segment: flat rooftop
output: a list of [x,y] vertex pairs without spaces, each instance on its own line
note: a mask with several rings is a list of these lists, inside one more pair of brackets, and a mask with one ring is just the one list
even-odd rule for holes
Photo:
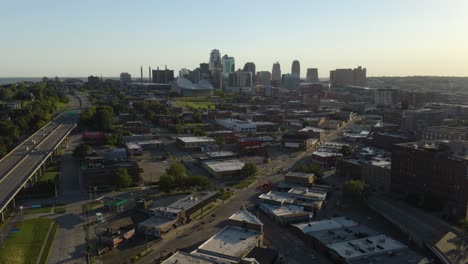
[[313,237],[325,245],[342,242],[350,241],[358,239],[363,238],[371,237],[379,235],[376,231],[364,225],[355,225],[357,226],[344,227],[342,228],[323,230],[308,233],[309,236]]
[[294,215],[303,214],[312,214],[304,211],[304,207],[300,206],[290,205],[277,206],[269,204],[260,203],[260,208],[276,216],[281,217],[286,217]]
[[201,255],[208,254],[212,254],[216,256],[225,256],[240,259],[246,255],[257,245],[260,238],[260,234],[254,231],[231,226],[227,226],[209,239],[204,243],[196,250],[193,252]]
[[290,177],[305,178],[307,179],[311,177],[314,177],[314,173],[295,172],[290,172],[286,174],[285,177]]
[[269,200],[286,203],[292,203],[296,200],[295,199],[286,193],[277,192],[273,191],[269,191],[271,192],[261,194],[261,195],[257,198],[265,200]]
[[388,254],[383,254],[366,257],[355,259],[348,261],[349,264],[395,264],[405,263],[414,264],[426,264],[434,262],[429,260],[408,249],[403,249],[395,252],[392,252]]
[[184,209],[186,210],[200,203],[205,200],[210,198],[214,195],[216,195],[216,192],[204,192],[200,193],[196,193],[189,195],[186,196],[176,201],[168,206],[169,207],[179,209]]
[[214,152],[208,152],[204,153],[209,157],[212,158],[225,157],[236,156],[237,154],[231,151],[216,151]]
[[209,137],[203,136],[201,137],[177,137],[177,139],[185,143],[193,143],[210,142],[215,142],[215,140]]
[[139,145],[139,144],[131,142],[127,142],[129,143],[125,143],[126,147],[131,150],[135,150],[143,148]]
[[231,216],[229,218],[230,220],[243,221],[254,224],[263,225],[263,224],[259,219],[249,212],[244,210],[239,210]]
[[161,263],[164,264],[191,264],[195,263],[202,264],[213,264],[217,263],[216,261],[201,257],[196,255],[183,252],[179,251],[178,251],[170,257]]
[[329,219],[320,221],[316,221],[307,223],[303,223],[292,225],[299,229],[304,233],[307,234],[323,230],[330,230],[339,228],[350,227],[358,225],[358,223],[350,219],[343,217],[337,217]]
[[366,257],[384,254],[387,252],[394,252],[399,250],[406,249],[406,246],[384,235],[377,235],[379,236],[370,237],[344,242],[335,243],[327,245],[329,249],[330,249],[337,253],[341,257],[347,260],[351,260]]
[[164,226],[173,221],[175,220],[173,219],[161,216],[153,216],[144,221],[139,224],[140,226],[159,227]]
[[242,169],[245,163],[237,159],[231,159],[233,160],[207,161],[203,162],[205,165],[215,172],[224,172],[237,171]]
[[317,191],[307,188],[291,188],[288,192],[288,193],[296,196],[300,199],[309,199],[322,201],[325,200],[327,194],[326,193],[326,192],[321,191]]

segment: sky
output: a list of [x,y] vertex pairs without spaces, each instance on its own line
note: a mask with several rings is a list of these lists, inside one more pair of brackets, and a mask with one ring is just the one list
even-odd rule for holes
[[109,77],[117,76],[122,72],[128,72],[138,78],[141,64],[146,78],[149,65],[153,68],[166,66],[177,71],[183,68],[194,69],[202,62],[208,62],[211,49],[219,49],[222,55],[235,56],[236,68],[242,68],[246,62],[253,61],[257,69],[271,71],[273,62],[280,61],[282,73],[290,73],[292,60],[298,59],[301,65],[301,76],[305,76],[306,68],[318,68],[320,77],[328,77],[330,70],[338,68],[367,67],[367,76],[402,76],[415,75],[468,76],[468,0],[330,0],[290,0],[286,1],[272,0],[197,0],[137,0],[133,1],[123,0],[0,0],[0,77],[84,76],[95,75]]

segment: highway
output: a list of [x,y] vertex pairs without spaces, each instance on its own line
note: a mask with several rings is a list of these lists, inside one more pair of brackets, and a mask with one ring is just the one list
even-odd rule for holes
[[20,144],[8,154],[0,161],[0,210],[3,218],[3,211],[21,189],[28,183],[29,179],[34,175],[53,153],[56,149],[76,126],[78,119],[78,115],[68,112],[63,112],[53,119],[53,120],[37,131],[31,136]]

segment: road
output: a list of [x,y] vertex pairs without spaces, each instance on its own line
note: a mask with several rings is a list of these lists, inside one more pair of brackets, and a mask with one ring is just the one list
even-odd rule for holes
[[60,175],[60,187],[59,194],[57,201],[61,203],[65,203],[67,212],[61,215],[54,215],[53,219],[60,225],[53,245],[51,251],[48,263],[52,264],[67,263],[85,263],[86,248],[85,232],[83,228],[82,208],[83,204],[87,202],[87,194],[81,191],[79,180],[80,174],[79,166],[76,161],[72,156],[72,150],[81,142],[80,135],[70,137],[69,148],[63,152]]
[[[186,251],[194,250],[196,246],[208,239],[225,226],[225,221],[235,212],[243,206],[249,207],[254,204],[259,193],[255,188],[258,184],[254,184],[248,188],[235,191],[235,195],[224,204],[213,211],[216,217],[207,216],[200,220],[192,222],[188,224],[170,232],[163,240],[151,246],[151,253],[147,256],[141,259],[138,263],[151,264],[164,252],[173,252],[179,249]],[[305,245],[296,237],[289,233],[289,230],[283,230],[277,225],[268,221],[265,226],[265,236],[270,242],[273,247],[280,249],[280,253],[284,253],[291,258],[295,256],[294,260],[298,263],[329,263],[329,261],[323,258],[311,248]],[[260,175],[257,182],[269,181],[275,183],[283,180],[283,174],[275,174],[280,168],[285,171],[290,169],[304,157],[311,154],[314,150],[310,150],[296,155],[286,154],[280,155],[275,159],[269,163],[260,166]],[[109,259],[105,256],[97,259],[104,263],[125,263],[130,256],[121,258]],[[329,140],[335,140],[339,132],[354,122],[348,122],[346,125],[335,131],[331,132],[327,138]],[[284,235],[278,240],[279,231]],[[294,242],[293,248],[290,248],[292,239]],[[201,225],[202,220],[205,224]]]
[[27,182],[31,177],[46,160],[53,155],[54,150],[73,129],[76,125],[76,118],[70,114],[63,113],[55,118],[54,120],[34,134],[35,142],[30,139],[20,145],[9,155],[18,158],[13,166],[8,164],[12,159],[8,156],[5,165],[0,165],[5,170],[0,181],[0,206],[0,211],[2,211]]

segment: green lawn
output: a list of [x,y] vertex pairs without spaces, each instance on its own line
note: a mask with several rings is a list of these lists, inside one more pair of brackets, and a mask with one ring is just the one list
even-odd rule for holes
[[57,178],[59,174],[58,172],[53,172],[49,171],[47,172],[46,172],[40,177],[39,181],[43,181],[46,182],[50,180],[50,181],[54,182]]
[[24,213],[26,214],[30,214],[45,213],[52,213],[53,208],[52,206],[49,206],[45,207],[37,208],[25,209]]
[[219,195],[219,198],[222,200],[226,200],[230,198],[230,197],[234,195],[234,192],[232,191],[225,191]]
[[47,263],[51,248],[55,239],[56,234],[59,227],[60,226],[56,223],[53,223],[53,226],[50,233],[48,238],[46,242],[47,243],[44,249],[43,253],[41,257],[40,264],[45,264]]
[[214,109],[215,107],[214,103],[207,100],[207,98],[199,97],[185,97],[183,98],[177,98],[176,101],[176,105],[180,107],[189,108],[208,109]]
[[36,263],[40,256],[39,256],[42,245],[48,240],[49,240],[47,236],[50,225],[54,223],[52,220],[44,218],[37,218],[23,221],[15,226],[19,229],[19,233],[11,234],[5,239],[5,248],[0,249],[0,263],[6,263],[10,264],[21,263]]
[[66,207],[64,206],[58,206],[54,207],[54,213],[57,214],[62,214],[66,212]]

